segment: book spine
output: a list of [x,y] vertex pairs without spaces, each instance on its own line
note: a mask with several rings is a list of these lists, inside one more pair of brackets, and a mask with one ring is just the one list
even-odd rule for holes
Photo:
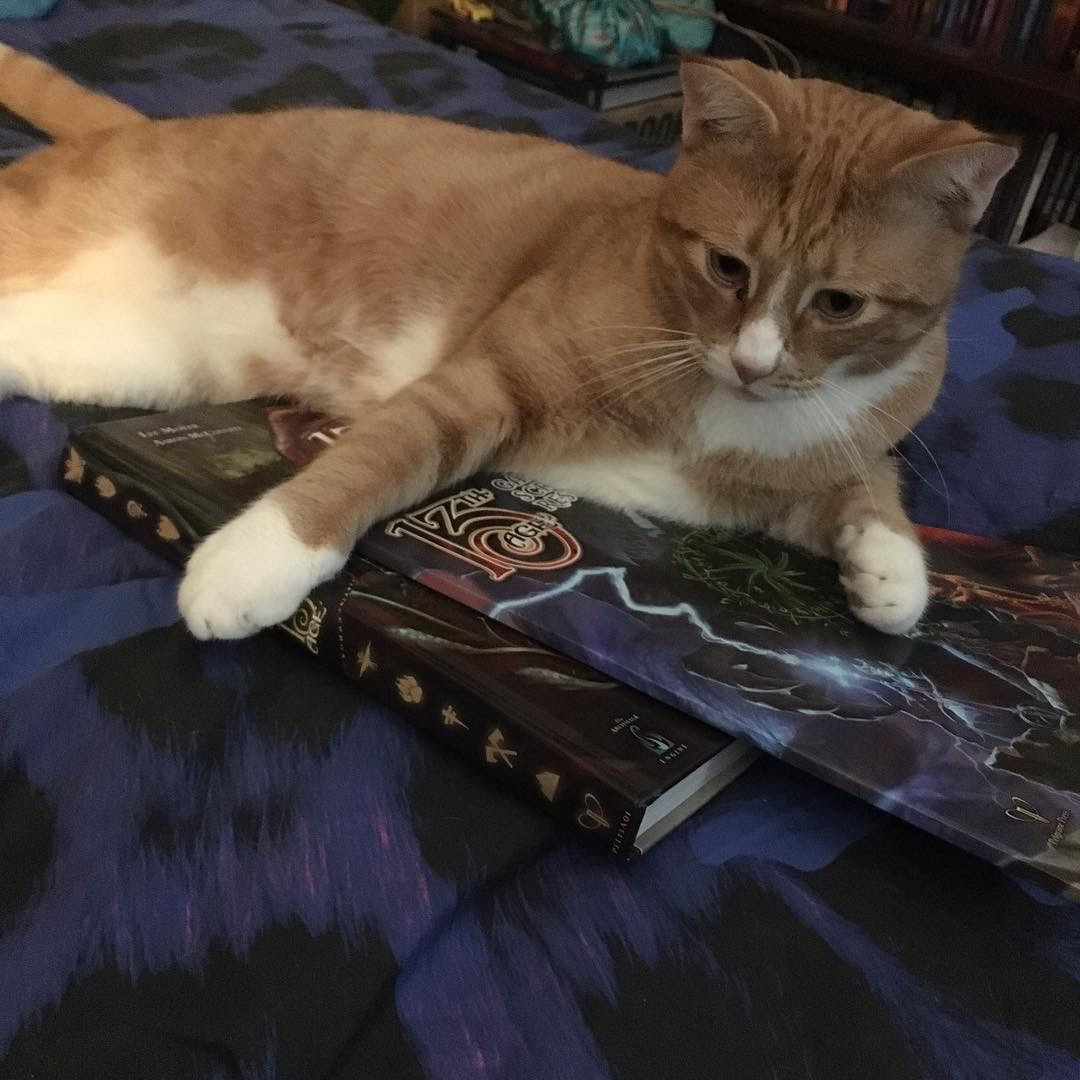
[[962,18],[968,0],[947,0],[939,8],[935,16],[934,24],[931,29],[931,36],[937,38],[946,40],[952,37],[955,25]]
[[997,14],[998,8],[1004,0],[988,0],[982,4],[976,27],[975,35],[971,43],[973,47],[979,50],[986,50]]
[[[361,559],[353,559],[346,582],[333,582],[315,591],[282,629],[316,656],[363,687],[365,691],[416,726],[439,739],[496,780],[516,789],[525,799],[606,844],[615,855],[629,855],[644,811],[599,776],[582,771],[582,764],[516,721],[521,711],[513,707],[517,689],[500,686],[490,670],[482,673],[476,661],[464,662],[452,653],[439,656],[401,641],[401,612],[415,611],[426,624],[433,608],[445,622],[453,602],[402,576]],[[535,648],[530,639],[498,627],[500,647]],[[380,620],[380,609],[392,616]]]
[[1080,12],[1077,13],[1076,19],[1067,38],[1067,42],[1063,51],[1063,55],[1057,66],[1057,70],[1065,72],[1073,72],[1080,60]]
[[1061,187],[1049,211],[1050,224],[1062,222],[1065,220],[1065,212],[1071,197],[1071,193],[1074,187],[1080,180],[1080,145],[1074,145],[1071,150],[1067,168],[1064,173]]
[[887,24],[891,29],[901,32],[907,32],[911,29],[910,22],[913,11],[913,0],[894,0],[888,15]]
[[1067,45],[1072,23],[1072,0],[1054,0],[1046,24],[1039,47],[1038,61],[1052,69],[1056,69],[1062,58]]
[[1072,194],[1066,206],[1061,218],[1062,222],[1074,228],[1077,226],[1077,215],[1080,210],[1080,181],[1074,185]]
[[1059,137],[1036,195],[1034,203],[1025,227],[1029,235],[1041,232],[1049,223],[1047,213],[1062,175],[1062,168],[1067,156],[1067,147],[1064,141]]
[[1021,59],[1025,56],[1043,5],[1044,0],[1029,0],[1023,11],[1022,18],[1015,23],[1016,34],[1012,41],[1012,46],[1010,50],[1010,57],[1014,59]]
[[1004,52],[1005,45],[1014,16],[1018,0],[999,0],[992,25],[988,33],[985,47],[987,52],[996,57],[1001,57]]
[[961,22],[957,29],[955,40],[968,47],[972,46],[978,37],[981,15],[984,5],[976,0],[972,0],[965,11]]
[[1057,141],[1057,133],[1051,132],[1043,137],[1034,168],[1025,186],[1023,200],[1015,219],[1012,223],[1008,243],[1017,245],[1023,237],[1025,228],[1038,192],[1041,186]]
[[1049,21],[1053,6],[1053,0],[1042,0],[1038,6],[1031,33],[1024,52],[1024,59],[1030,62],[1041,62],[1044,49],[1044,41],[1048,31]]
[[914,29],[915,33],[921,36],[929,35],[936,19],[938,8],[946,0],[922,0]]
[[[370,696],[450,747],[494,779],[515,789],[527,800],[618,855],[630,855],[645,810],[590,767],[583,755],[572,755],[515,719],[526,710],[536,711],[535,700],[524,701],[520,691],[483,662],[482,651],[468,644],[436,653],[409,642],[422,637],[434,611],[444,635],[475,642],[478,623],[495,627],[499,653],[507,648],[547,652],[529,638],[468,609],[414,581],[362,559],[352,559],[349,573],[314,590],[289,621],[278,627],[293,643],[360,685]],[[62,479],[64,489],[174,564],[183,565],[195,544],[176,524],[169,506],[146,488],[97,463],[75,437],[65,452]],[[658,706],[632,689],[620,687],[607,692],[620,697],[611,712],[615,718]],[[610,685],[608,678],[578,663],[577,667]],[[425,627],[409,625],[409,611],[417,613]]]

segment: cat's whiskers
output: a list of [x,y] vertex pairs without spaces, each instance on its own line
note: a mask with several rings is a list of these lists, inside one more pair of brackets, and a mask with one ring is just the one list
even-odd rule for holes
[[680,350],[657,356],[647,356],[645,360],[613,368],[609,368],[577,383],[576,390],[588,393],[595,389],[596,393],[589,401],[594,401],[608,392],[616,392],[628,382],[632,383],[641,378],[663,369],[667,364],[680,362],[686,355],[685,351]]
[[[919,478],[934,493],[945,499],[947,508],[947,518],[951,513],[951,504],[947,484],[944,489],[934,484],[919,470],[908,456],[896,445],[892,445],[892,453],[903,461],[915,476]],[[887,438],[888,434],[883,426],[871,417],[867,416],[863,419],[869,424],[882,436]]]
[[588,402],[588,406],[606,405],[621,397],[629,398],[650,390],[656,390],[668,383],[676,382],[696,370],[703,353],[685,351],[678,354],[664,356],[656,368],[648,367],[643,371],[636,372],[628,380],[621,380],[615,385],[604,388]]
[[642,331],[664,333],[687,338],[692,338],[696,335],[688,331],[678,330],[674,328],[639,324],[605,324],[601,325],[583,328],[569,335],[570,339],[588,333],[601,333],[616,330]]
[[[947,507],[947,515],[952,511],[947,483],[944,488],[940,488],[932,482],[918,469],[907,455],[901,450],[897,444],[893,444],[891,448],[893,453],[903,461],[908,467],[931,491],[945,499]],[[869,425],[881,436],[887,440],[889,435],[883,424],[870,415],[864,415],[862,419]],[[940,475],[941,471],[935,460],[935,465]],[[927,451],[933,461],[933,456]]]
[[663,382],[680,370],[689,367],[697,362],[698,355],[682,353],[676,355],[666,356],[656,365],[631,374],[630,378],[620,379],[614,384],[601,391],[595,400],[599,400],[607,396],[626,395],[639,392]]
[[[580,382],[580,387],[586,387],[599,382],[638,372],[642,369],[651,367],[657,364],[681,357],[687,353],[686,345],[681,344],[667,343],[662,349],[656,350],[651,354],[642,358],[635,358],[628,362],[609,366]],[[591,357],[584,357],[581,359],[594,359]]]
[[665,359],[670,355],[674,356],[687,351],[686,342],[665,341],[663,342],[649,342],[641,346],[632,346],[606,353],[595,353],[582,355],[579,359],[603,362],[625,352],[639,352],[649,348],[653,351],[647,356],[637,356],[629,361],[607,366],[603,370],[581,381],[581,386],[588,386],[592,383],[641,368]]
[[851,437],[845,433],[841,424],[821,397],[816,395],[804,399],[815,404],[822,418],[835,434],[836,444],[844,453],[849,463],[866,491],[874,513],[878,513],[873,487],[870,480],[869,470],[857,445]]
[[[951,520],[951,497],[946,478],[936,457],[922,438],[911,428],[890,412],[870,402],[867,402],[840,384],[822,377],[822,384],[861,401],[866,408],[873,410],[894,423],[918,443],[931,461],[938,473],[942,488],[938,493],[945,499],[947,520]],[[934,490],[932,485],[912,466],[910,461],[898,450],[900,455],[920,478]],[[887,434],[881,426],[877,424],[877,430],[883,435]],[[872,417],[865,417],[868,421],[873,422]]]

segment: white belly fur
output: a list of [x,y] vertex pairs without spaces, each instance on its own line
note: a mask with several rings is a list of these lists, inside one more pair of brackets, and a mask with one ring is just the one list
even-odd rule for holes
[[0,395],[19,393],[48,399],[167,407],[197,398],[224,401],[244,396],[240,379],[243,359],[257,356],[270,363],[295,357],[298,350],[279,320],[275,297],[269,285],[258,281],[234,282],[192,277],[178,261],[162,255],[146,237],[129,232],[76,256],[50,284],[0,297]]

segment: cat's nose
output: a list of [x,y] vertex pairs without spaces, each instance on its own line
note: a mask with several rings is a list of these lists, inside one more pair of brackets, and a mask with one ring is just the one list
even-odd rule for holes
[[741,361],[733,357],[732,365],[739,379],[743,385],[748,385],[772,373],[776,368],[776,363],[766,366],[759,365],[755,363]]
[[738,335],[731,353],[731,362],[738,377],[744,386],[765,377],[775,371],[779,365],[783,342],[779,328],[773,319],[766,317],[755,321],[745,326]]

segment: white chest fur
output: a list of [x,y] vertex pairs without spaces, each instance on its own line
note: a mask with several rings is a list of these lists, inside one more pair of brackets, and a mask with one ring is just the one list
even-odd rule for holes
[[393,332],[382,335],[374,335],[361,330],[354,334],[340,335],[344,341],[353,346],[367,361],[362,380],[367,392],[377,400],[386,400],[413,382],[427,375],[438,362],[444,350],[446,339],[446,320],[432,313],[420,312],[413,315]]
[[734,451],[742,451],[773,459],[784,459],[804,452],[829,440],[848,436],[856,418],[875,406],[917,369],[921,359],[914,352],[900,363],[875,375],[846,378],[838,375],[811,397],[755,401],[741,399],[724,387],[718,386],[699,408],[691,437],[693,448],[706,454]]
[[695,524],[707,524],[709,520],[708,508],[698,492],[687,481],[675,457],[664,451],[643,451],[638,453],[596,458],[586,462],[563,463],[527,471],[551,486],[621,510],[632,509],[665,519]]

